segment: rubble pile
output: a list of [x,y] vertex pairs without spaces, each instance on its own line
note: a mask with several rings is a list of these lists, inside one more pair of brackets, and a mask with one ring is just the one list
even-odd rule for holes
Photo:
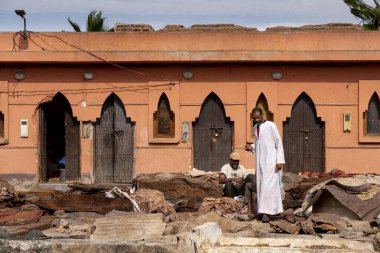
[[164,216],[163,221],[167,223],[176,219],[176,212],[171,204],[166,201],[162,192],[156,190],[148,189],[140,189],[130,195],[136,201],[140,208],[140,210],[146,213],[162,213]]
[[335,215],[329,214],[313,214],[307,218],[299,218],[292,221],[286,220],[275,220],[270,222],[270,225],[276,232],[281,233],[297,234],[301,233],[304,234],[317,235],[317,231],[320,234],[327,233],[331,234],[335,234],[349,231],[349,228],[352,227],[348,220],[345,220]]
[[104,194],[109,198],[113,198],[120,197],[129,200],[132,204],[135,212],[158,213],[162,214],[162,220],[167,223],[175,220],[176,216],[176,212],[172,204],[165,200],[163,194],[159,191],[151,189],[140,189],[136,191],[134,189],[130,190],[126,189],[124,191],[116,187]]
[[246,205],[243,205],[243,203],[239,201],[232,198],[224,197],[222,198],[205,198],[202,203],[198,211],[199,214],[205,214],[212,211],[215,211],[221,215],[232,214],[246,214],[248,213],[248,209]]
[[65,219],[60,219],[59,221],[59,225],[56,229],[57,232],[69,234],[76,232],[87,232],[89,228],[89,226],[84,224],[79,224],[81,225],[76,224],[72,224],[68,221]]
[[188,174],[170,174],[160,173],[138,176],[133,183],[137,190],[133,188],[76,184],[68,186],[74,190],[66,192],[59,191],[18,193],[6,181],[0,181],[1,192],[0,197],[0,239],[14,240],[49,239],[63,239],[116,240],[161,240],[163,236],[183,235],[208,222],[216,222],[225,236],[235,237],[268,238],[281,238],[286,235],[296,239],[298,235],[317,237],[323,239],[331,237],[368,243],[380,252],[380,177],[372,175],[347,176],[335,177],[323,175],[309,176],[285,173],[283,177],[283,194],[284,212],[271,218],[270,224],[259,222],[260,216],[248,215],[246,203],[240,199],[222,197],[222,187],[218,181],[219,174],[214,172],[204,172],[193,169]]
[[315,186],[308,191],[300,211],[304,214],[312,209],[314,213],[321,213],[325,212],[353,219],[365,220],[369,221],[377,217],[380,213],[380,176],[366,175],[358,175],[358,176],[338,178],[329,179]]
[[6,201],[15,197],[15,194],[14,187],[7,182],[2,180],[0,180],[0,190],[1,188],[0,197],[0,202],[2,202]]
[[136,189],[147,188],[157,190],[163,193],[166,200],[170,202],[178,205],[181,211],[197,211],[202,203],[203,199],[207,197],[220,198],[222,197],[222,187],[219,183],[219,174],[216,172],[205,172],[194,169],[187,174],[175,173],[171,174],[167,173],[143,174],[136,177],[133,184],[138,188]]
[[291,208],[294,209],[300,208],[304,200],[309,189],[316,185],[329,179],[328,177],[308,177],[297,175],[289,172],[285,172],[282,178],[283,188],[284,192],[283,201],[284,210]]
[[[177,173],[164,173],[144,174],[137,176],[134,180],[134,184],[138,189],[143,188],[155,189],[163,193],[166,200],[174,204],[178,204],[180,211],[198,211],[202,203],[205,198],[221,198],[223,189],[221,184],[219,184],[219,172],[206,172],[194,169],[185,174]],[[318,184],[331,178],[332,177],[307,177],[298,175],[291,173],[285,173],[283,176],[284,196],[283,203],[285,209],[291,208],[296,209],[301,206],[309,189]]]
[[4,180],[0,180],[0,186],[1,190],[0,197],[0,238],[7,239],[22,239],[26,240],[44,238],[47,237],[38,231],[49,228],[52,226],[50,222],[54,219],[48,214],[39,208],[35,203],[40,200],[40,197],[34,194],[17,194],[15,191],[13,186]]

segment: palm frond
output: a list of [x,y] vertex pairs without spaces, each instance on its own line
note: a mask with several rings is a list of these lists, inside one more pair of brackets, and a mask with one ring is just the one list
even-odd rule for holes
[[362,0],[343,0],[348,7],[349,7],[352,14],[357,18],[361,19],[366,30],[367,29],[378,29],[378,28],[380,24],[380,4],[379,0],[374,0],[375,6],[376,7],[373,7],[369,5]]
[[73,28],[76,32],[81,32],[80,26],[76,23],[74,23],[74,22],[69,19],[71,18],[67,18],[68,20],[68,21]]
[[105,18],[103,16],[102,18],[102,13],[103,12],[99,11],[92,10],[88,16],[87,21],[87,31],[90,32],[94,32],[105,31],[104,22]]

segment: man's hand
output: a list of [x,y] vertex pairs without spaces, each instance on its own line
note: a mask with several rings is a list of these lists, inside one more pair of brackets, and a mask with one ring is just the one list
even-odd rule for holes
[[245,144],[245,149],[246,151],[250,151],[251,153],[252,149],[252,146],[248,144],[246,146]]
[[243,183],[243,179],[239,177],[237,177],[232,180],[238,184],[242,184]]
[[283,169],[283,164],[276,164],[276,169],[279,171]]

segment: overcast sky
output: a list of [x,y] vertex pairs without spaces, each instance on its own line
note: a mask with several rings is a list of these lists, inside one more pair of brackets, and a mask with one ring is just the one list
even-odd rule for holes
[[168,24],[181,24],[187,27],[193,24],[204,24],[229,23],[257,28],[264,31],[266,27],[283,25],[292,26],[299,26],[307,24],[346,23],[353,23],[358,24],[360,21],[351,15],[349,9],[342,0],[58,0],[0,0],[0,31],[18,31],[23,29],[23,20],[14,13],[14,9],[22,9],[26,10],[27,29],[33,31],[73,31],[67,20],[68,16],[85,30],[86,17],[91,10],[101,10],[106,18],[107,27],[113,27],[115,23],[143,23],[152,25],[155,29],[159,29]]

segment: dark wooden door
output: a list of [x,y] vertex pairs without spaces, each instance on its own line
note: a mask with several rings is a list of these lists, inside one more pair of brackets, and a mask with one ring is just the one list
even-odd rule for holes
[[123,106],[120,100],[116,99],[114,101],[114,182],[132,182],[133,178],[133,159],[134,137],[134,127],[132,123],[129,118],[126,118],[126,114]]
[[206,99],[202,106],[199,118],[193,123],[193,143],[194,163],[194,167],[206,171],[219,171],[223,165],[229,162],[229,156],[232,151],[233,143],[233,124],[227,116],[226,118],[223,104],[219,98],[212,92]]
[[94,177],[96,182],[113,182],[113,151],[114,147],[113,134],[114,129],[113,114],[113,99],[108,98],[103,105],[101,113],[101,118],[97,122],[95,126],[95,173]]
[[40,160],[39,165],[40,176],[39,177],[41,182],[46,182],[47,180],[47,132],[47,128],[45,112],[42,106],[40,106],[39,109],[39,156]]
[[292,108],[291,117],[286,120],[283,125],[284,135],[284,142],[286,165],[286,170],[293,173],[306,172],[323,172],[325,168],[325,159],[324,124],[317,116],[316,109],[312,100],[307,94],[302,93],[298,98]]
[[80,176],[80,144],[79,123],[72,115],[70,111],[66,111],[65,114],[65,150],[66,162],[65,166],[66,180],[78,180]]
[[46,182],[53,178],[60,177],[61,180],[64,180],[63,176],[58,169],[58,161],[64,157],[66,157],[65,171],[65,180],[78,180],[80,176],[80,146],[79,123],[73,116],[70,103],[62,93],[57,93],[51,101],[41,104],[39,108],[39,144],[40,178],[41,182]]
[[122,183],[131,182],[133,178],[133,159],[134,137],[134,125],[126,116],[125,110],[123,105],[119,98],[113,94],[108,97],[103,106],[101,114],[101,118],[97,121],[95,128],[95,181],[98,182],[107,183],[111,182]]

